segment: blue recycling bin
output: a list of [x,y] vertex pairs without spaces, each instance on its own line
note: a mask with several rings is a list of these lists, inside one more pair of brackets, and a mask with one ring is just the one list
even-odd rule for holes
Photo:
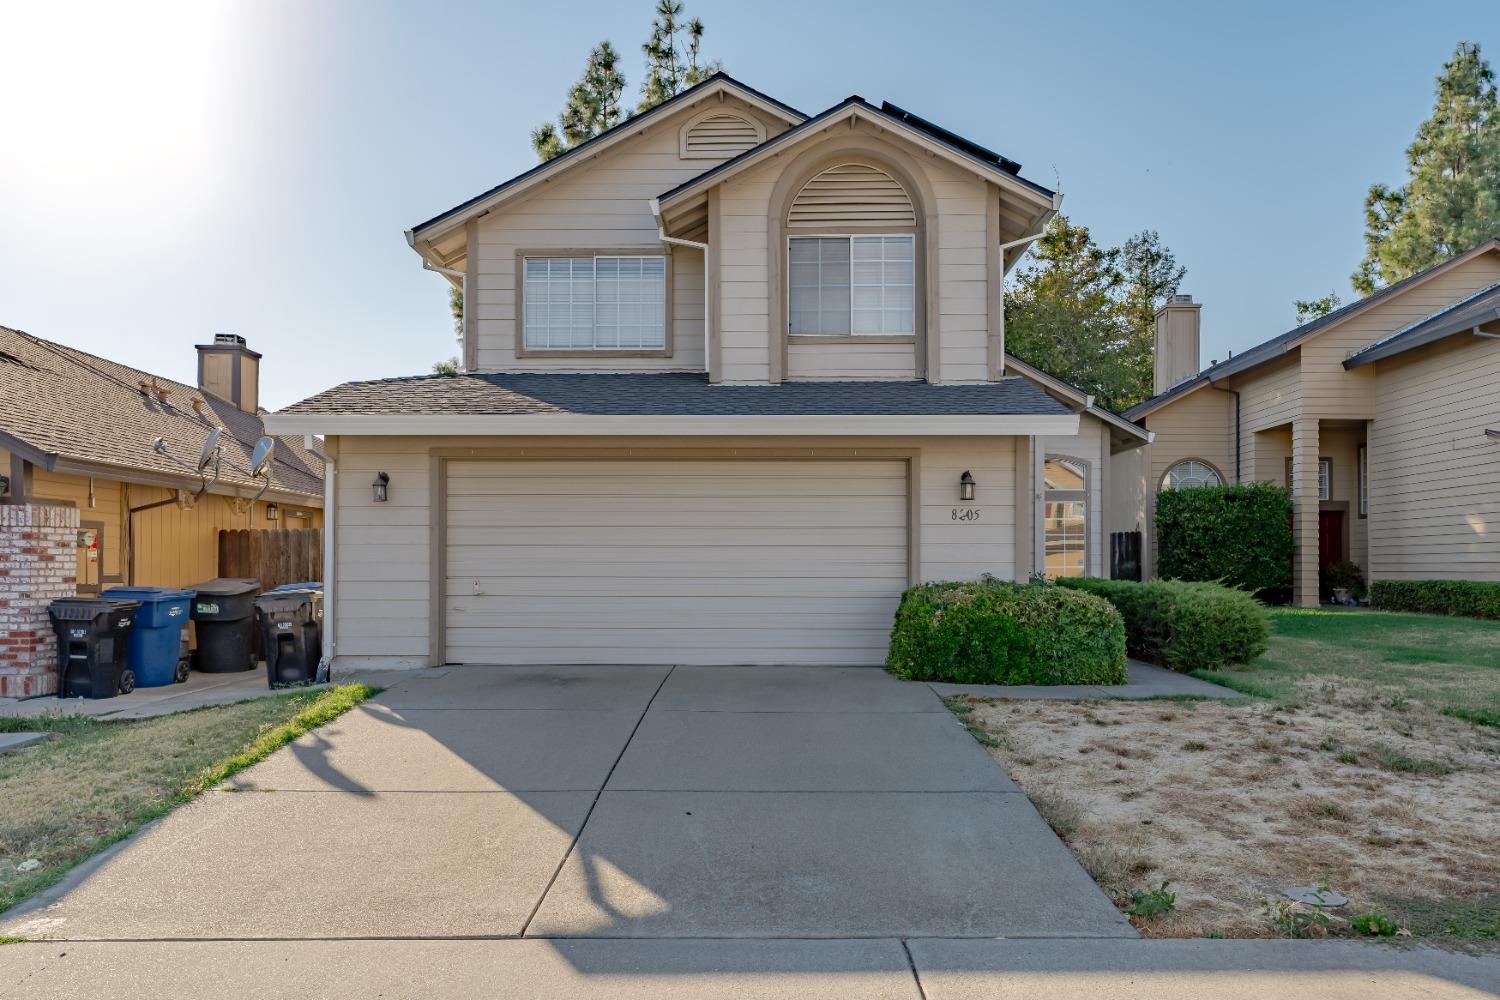
[[100,597],[141,602],[129,642],[130,664],[135,673],[136,687],[153,687],[170,685],[179,679],[178,669],[182,629],[189,619],[189,607],[195,591],[189,590],[148,587],[115,587],[102,593]]

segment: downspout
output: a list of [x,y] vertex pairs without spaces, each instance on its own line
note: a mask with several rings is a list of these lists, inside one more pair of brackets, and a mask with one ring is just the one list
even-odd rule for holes
[[658,226],[658,235],[661,242],[671,245],[677,245],[699,250],[703,255],[704,337],[703,346],[704,358],[704,373],[710,372],[710,320],[709,300],[710,302],[708,243],[668,236],[665,231],[658,200],[653,198],[649,202],[651,213]]
[[337,470],[335,461],[317,446],[315,438],[311,435],[304,435],[304,448],[324,463],[323,585],[324,618],[322,634],[322,656],[317,667],[316,682],[328,682],[334,657],[337,621],[334,602],[335,572],[335,550],[334,542],[337,513]]
[[1236,483],[1242,482],[1241,460],[1241,391],[1219,387],[1210,376],[1208,383],[1211,389],[1230,394],[1234,397],[1235,435],[1235,479]]

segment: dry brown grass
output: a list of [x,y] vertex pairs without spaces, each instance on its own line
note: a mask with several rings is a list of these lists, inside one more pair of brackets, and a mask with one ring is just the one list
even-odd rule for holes
[[1116,898],[1169,881],[1178,898],[1174,912],[1138,924],[1147,936],[1274,936],[1261,900],[1277,900],[1283,887],[1326,879],[1351,902],[1334,915],[1391,910],[1398,899],[1456,902],[1494,900],[1500,885],[1500,731],[1454,719],[1420,703],[1384,700],[1356,683],[1302,681],[1294,703],[976,702],[966,721],[996,738],[990,750],[1051,819],[1087,869]]

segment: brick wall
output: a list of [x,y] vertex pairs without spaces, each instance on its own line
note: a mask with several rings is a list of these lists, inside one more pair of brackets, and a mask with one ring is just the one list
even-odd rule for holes
[[77,537],[80,520],[78,508],[40,504],[0,504],[0,697],[25,697],[56,692],[56,641],[47,610],[52,599],[76,595]]

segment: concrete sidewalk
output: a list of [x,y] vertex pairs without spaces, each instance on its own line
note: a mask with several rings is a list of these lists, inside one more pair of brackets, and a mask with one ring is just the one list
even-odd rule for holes
[[518,940],[38,943],[0,947],[0,998],[127,1000],[213,996],[225,1000],[292,1000],[378,997],[417,1000],[524,997],[530,1000],[846,1000],[1080,1000],[1087,997],[1115,1000],[1474,1000],[1493,996],[1500,985],[1500,960],[1419,948],[1349,942],[1275,941],[1039,941],[876,938],[856,940]]

